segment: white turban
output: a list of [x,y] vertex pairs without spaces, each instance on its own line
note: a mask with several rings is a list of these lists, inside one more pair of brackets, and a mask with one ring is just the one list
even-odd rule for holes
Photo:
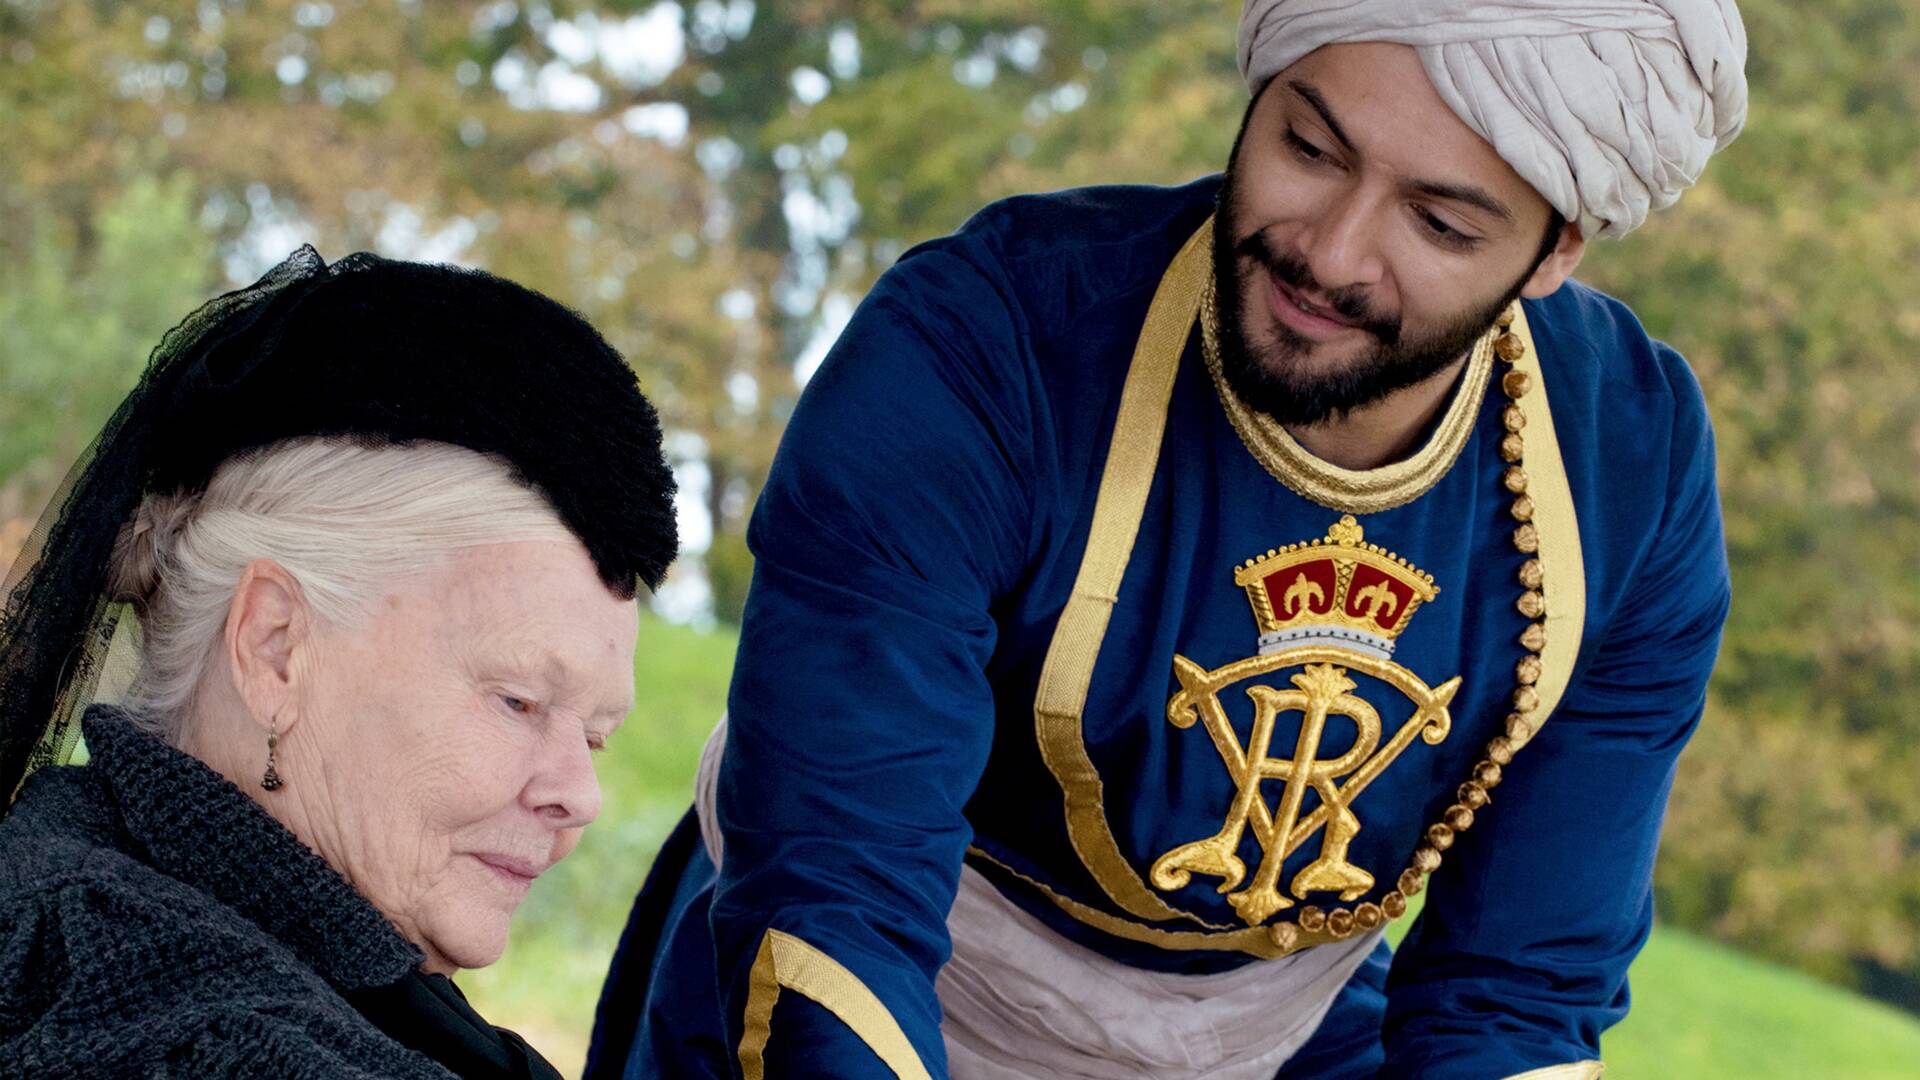
[[1651,210],[1669,206],[1698,178],[1711,155],[1732,141],[1744,123],[1747,102],[1745,30],[1731,0],[1247,0],[1239,27],[1238,52],[1241,71],[1254,89],[1323,44],[1368,41],[1413,45],[1439,95],[1566,219],[1578,222],[1587,236],[1622,236],[1639,226]]

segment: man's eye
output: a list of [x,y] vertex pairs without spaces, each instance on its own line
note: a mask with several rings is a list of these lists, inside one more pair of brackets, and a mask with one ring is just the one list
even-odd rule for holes
[[533,709],[532,703],[520,698],[509,695],[498,695],[500,700],[508,710],[517,714],[523,714],[530,713]]
[[1295,151],[1298,155],[1307,160],[1316,161],[1325,159],[1328,155],[1318,147],[1300,136],[1293,129],[1288,129],[1285,134],[1285,140]]
[[1479,242],[1479,238],[1468,235],[1451,226],[1428,210],[1414,208],[1423,226],[1437,242],[1445,246],[1459,250],[1465,250],[1473,247]]

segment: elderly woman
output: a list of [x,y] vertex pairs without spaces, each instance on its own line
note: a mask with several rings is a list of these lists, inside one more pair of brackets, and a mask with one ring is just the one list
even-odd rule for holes
[[[518,1038],[479,1019],[447,977],[501,956],[511,915],[543,871],[568,854],[601,807],[592,759],[631,709],[638,584],[656,585],[677,545],[657,420],[623,360],[582,320],[553,301],[482,273],[355,256],[329,267],[307,249],[252,287],[212,302],[163,340],[144,378],[76,471],[8,585],[0,626],[0,793],[17,794],[0,825],[0,1076],[546,1077],[558,1075]],[[118,707],[93,703],[95,679],[123,609],[137,617],[137,673]],[[58,768],[81,721],[88,763]]]

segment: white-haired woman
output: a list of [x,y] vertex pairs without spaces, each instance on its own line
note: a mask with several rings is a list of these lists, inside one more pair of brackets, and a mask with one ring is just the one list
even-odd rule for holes
[[[655,417],[625,364],[580,318],[548,299],[485,274],[356,256],[330,267],[304,249],[254,287],[212,302],[170,335],[56,505],[9,584],[0,626],[0,790],[17,795],[0,826],[0,1076],[546,1077],[557,1074],[520,1039],[479,1019],[446,976],[500,957],[510,916],[539,875],[568,853],[601,806],[591,758],[630,712],[639,584],[655,585],[674,552],[671,489]],[[123,609],[137,617],[138,673],[120,706],[92,704],[95,672]],[[80,717],[90,758],[83,767],[57,765]]]

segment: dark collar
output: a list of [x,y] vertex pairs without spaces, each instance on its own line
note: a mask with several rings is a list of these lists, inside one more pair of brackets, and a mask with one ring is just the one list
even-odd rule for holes
[[394,1041],[434,1059],[463,1080],[563,1080],[557,1070],[514,1032],[495,1027],[475,1012],[454,983],[445,976],[415,972],[395,984],[345,995],[350,1004]]
[[195,758],[136,728],[122,710],[96,705],[88,710],[82,727],[90,762],[119,812],[120,827],[139,857],[161,872],[212,897],[254,922],[339,991],[394,983],[419,967],[424,955],[338,873],[240,789]]

